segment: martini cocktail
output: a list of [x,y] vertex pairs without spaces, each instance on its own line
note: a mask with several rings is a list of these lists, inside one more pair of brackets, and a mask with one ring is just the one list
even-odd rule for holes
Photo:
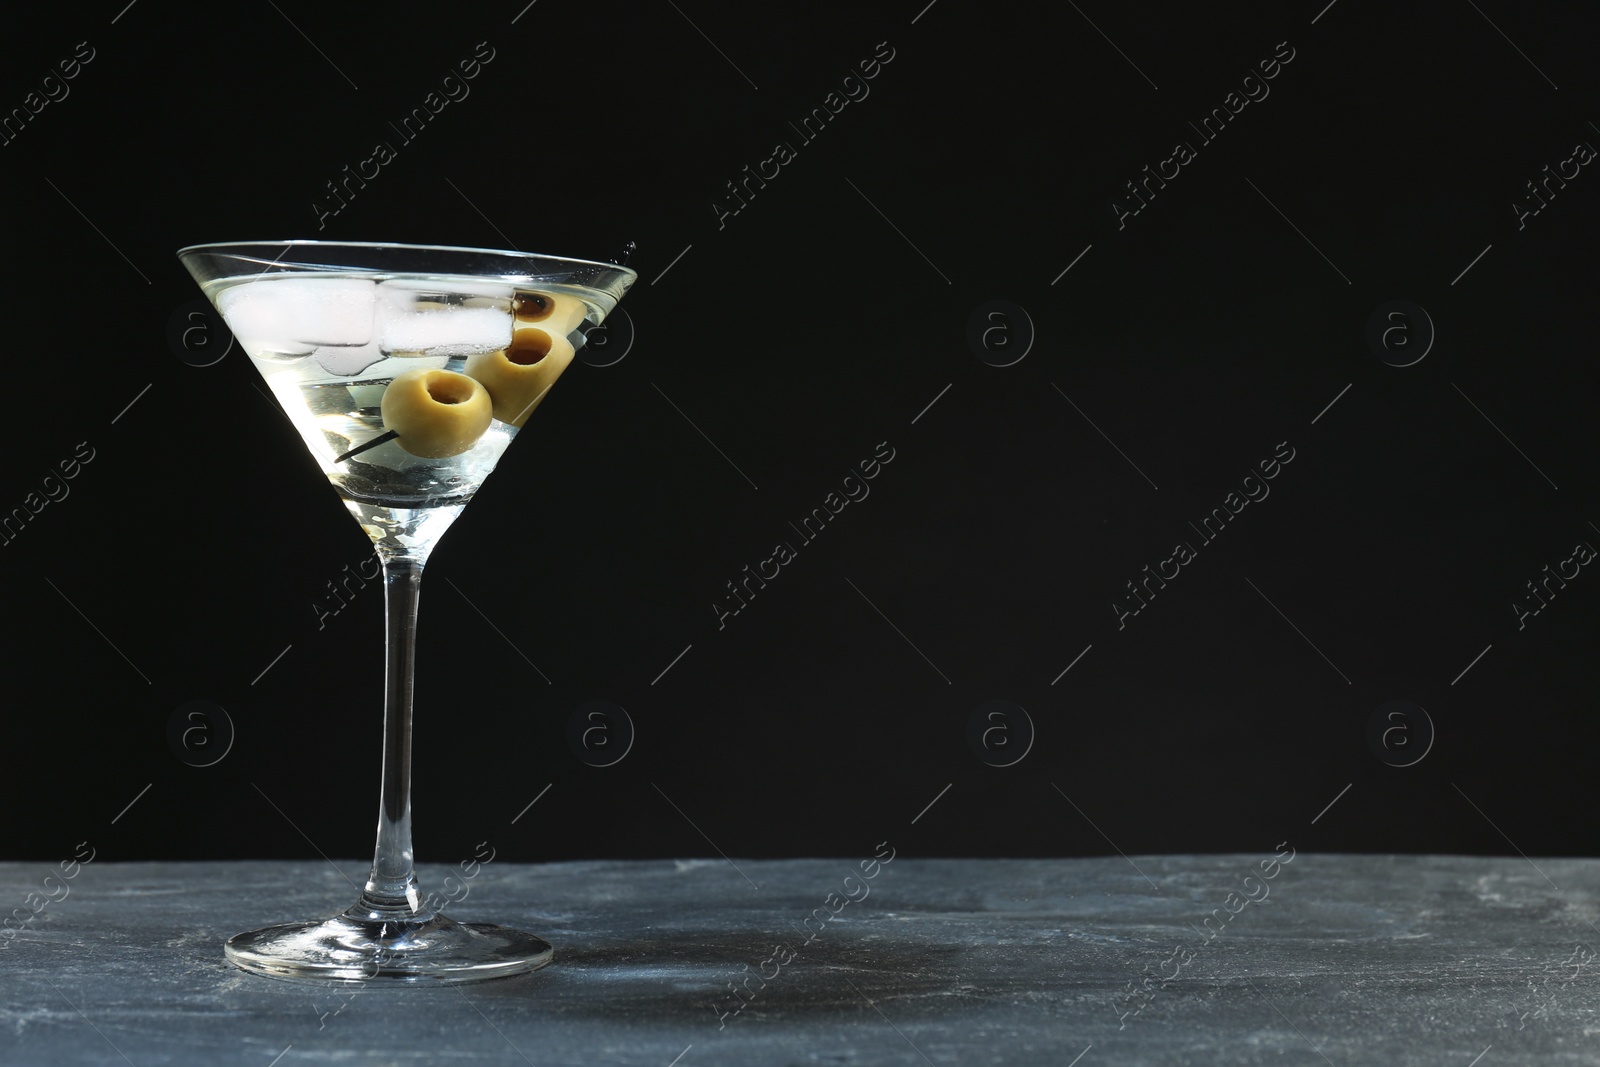
[[552,946],[534,935],[490,925],[455,923],[428,905],[416,887],[411,836],[410,769],[413,662],[419,580],[428,555],[582,345],[587,330],[601,322],[637,277],[622,266],[519,253],[431,246],[291,241],[201,245],[182,249],[180,257],[253,362],[346,506],[372,540],[383,566],[387,628],[382,786],[375,860],[359,902],[333,919],[276,926],[235,936],[225,945],[229,959],[247,971],[287,978],[471,981],[531,971],[550,961]]

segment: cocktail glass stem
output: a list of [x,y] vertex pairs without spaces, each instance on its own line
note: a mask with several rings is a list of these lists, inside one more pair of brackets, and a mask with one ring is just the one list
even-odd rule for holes
[[380,809],[374,860],[358,909],[371,917],[416,917],[432,912],[417,898],[411,820],[411,762],[416,628],[423,560],[380,552],[383,568],[386,627],[384,720]]

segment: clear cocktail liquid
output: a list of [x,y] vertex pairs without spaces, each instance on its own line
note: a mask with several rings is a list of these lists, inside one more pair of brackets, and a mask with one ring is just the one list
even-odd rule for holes
[[[492,471],[527,412],[571,360],[581,325],[602,317],[578,289],[558,285],[538,288],[447,276],[301,272],[225,279],[212,284],[210,295],[237,340],[255,364],[323,470],[374,542],[434,541]],[[381,407],[392,380],[407,372],[432,369],[492,378],[478,369],[491,354],[508,352],[521,364],[550,360],[541,370],[537,399],[501,412],[503,392],[489,426],[457,455],[416,455],[404,433],[356,452],[389,432]],[[556,350],[517,355],[536,334]]]

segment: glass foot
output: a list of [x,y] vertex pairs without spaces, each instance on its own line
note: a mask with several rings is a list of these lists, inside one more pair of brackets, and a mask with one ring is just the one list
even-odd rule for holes
[[553,946],[535,935],[489,924],[459,923],[442,915],[378,920],[345,914],[326,920],[279,925],[233,936],[224,946],[229,961],[247,971],[276,978],[375,981],[385,983],[459,983],[501,978],[532,971],[547,965],[553,958]]

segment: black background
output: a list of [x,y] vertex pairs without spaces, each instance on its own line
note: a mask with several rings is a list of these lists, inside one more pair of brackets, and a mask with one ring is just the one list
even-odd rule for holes
[[[986,856],[1267,850],[1284,838],[1318,850],[1591,855],[1598,578],[1587,568],[1521,630],[1511,601],[1581,541],[1597,544],[1593,239],[1600,180],[1588,166],[1519,230],[1524,184],[1599,138],[1589,29],[1569,9],[1462,4],[981,5],[965,0],[864,5],[575,4],[178,6],[116,0],[50,11],[0,37],[0,107],[13,108],[85,40],[95,57],[0,153],[6,193],[8,399],[0,509],[17,508],[83,440],[95,459],[0,551],[5,593],[3,857],[57,859],[89,837],[107,859],[344,856],[371,848],[380,737],[381,593],[371,585],[319,629],[313,602],[369,549],[238,352],[207,368],[169,336],[199,296],[172,252],[191,242],[295,237],[502,246],[604,260],[634,240],[633,347],[612,367],[576,366],[433,558],[424,587],[415,764],[418,858],[450,861],[490,838],[503,858],[863,855],[892,832],[908,854]],[[712,604],[883,441],[896,458],[722,631]],[[569,715],[595,698],[625,707],[637,738],[615,766],[589,767],[566,741]],[[1391,367],[1365,340],[1373,310],[1396,299],[1425,307],[1438,337],[1420,363]],[[969,717],[991,699],[1025,707],[1037,737],[1019,763],[993,768],[968,745]],[[970,316],[995,298],[1024,307],[1037,337],[1020,363],[990,366],[967,343]],[[190,767],[168,741],[168,721],[191,699],[224,707],[237,735],[220,763]],[[1189,531],[1283,441],[1295,457],[1212,545]],[[1190,130],[1282,42],[1295,56],[1211,145]],[[495,57],[410,145],[389,130],[482,43]],[[883,42],[894,56],[811,144],[790,130]],[[1197,558],[1121,630],[1111,602],[1184,539]],[[1111,201],[1184,139],[1199,156],[1120,229]],[[399,156],[320,229],[313,201],[384,139]],[[712,202],[781,140],[798,156],[721,227]],[[1394,699],[1424,707],[1437,736],[1408,719],[1391,767],[1367,741],[1374,710]]]

